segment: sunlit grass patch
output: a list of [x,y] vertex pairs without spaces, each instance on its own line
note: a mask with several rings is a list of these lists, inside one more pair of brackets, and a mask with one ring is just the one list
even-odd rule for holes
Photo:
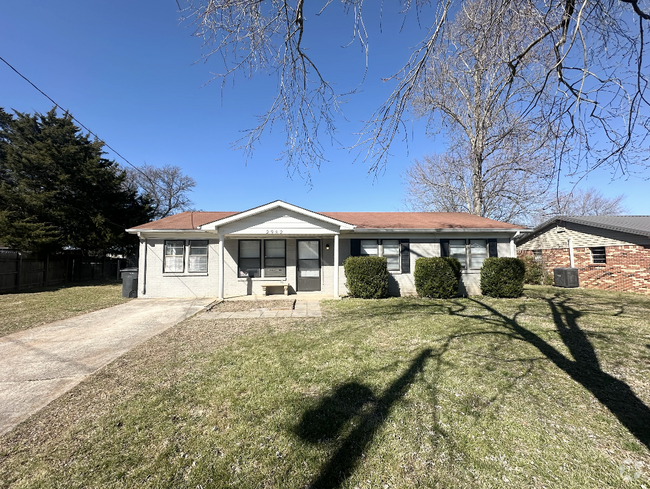
[[121,297],[121,284],[110,283],[106,284],[75,284],[63,287],[0,295],[0,336],[48,323],[123,303],[129,300]]
[[[650,299],[640,298],[630,307],[618,295],[536,288],[517,300],[477,298],[448,300],[393,299],[369,301],[347,299],[321,303],[324,318],[299,320],[188,320],[116,361],[0,440],[0,481],[18,487],[340,487],[344,488],[461,487],[649,487],[650,433],[631,422],[614,402],[620,397],[642,417],[650,403]],[[589,379],[604,379],[612,384],[605,397]]]

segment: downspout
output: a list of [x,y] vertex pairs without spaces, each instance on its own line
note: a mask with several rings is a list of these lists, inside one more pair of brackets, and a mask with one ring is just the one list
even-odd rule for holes
[[143,263],[142,284],[142,296],[146,295],[146,291],[147,269],[147,250],[148,246],[146,237],[145,239],[144,237],[144,250]]
[[573,248],[572,239],[570,236],[568,239],[568,243],[570,262],[570,267],[573,268],[574,268],[574,255]]

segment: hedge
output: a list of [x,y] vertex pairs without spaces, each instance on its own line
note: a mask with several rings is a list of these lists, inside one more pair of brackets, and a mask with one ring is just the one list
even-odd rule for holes
[[515,298],[522,295],[526,270],[525,264],[521,259],[505,257],[491,257],[486,258],[481,269],[481,273],[480,282],[482,294],[486,296],[494,297]]
[[416,260],[414,273],[414,277],[417,294],[421,297],[438,298],[448,298],[455,297],[458,293],[458,289],[460,274],[460,264],[457,259],[448,257],[430,257],[432,258],[421,257]]
[[344,271],[346,278],[346,286],[351,297],[369,299],[376,298],[382,298],[388,296],[388,287],[389,273],[387,267],[387,259],[384,257],[368,256],[351,256],[346,259],[344,263]]

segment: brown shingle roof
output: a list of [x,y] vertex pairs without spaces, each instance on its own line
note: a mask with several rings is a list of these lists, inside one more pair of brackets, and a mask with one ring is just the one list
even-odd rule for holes
[[231,216],[239,212],[208,212],[198,211],[192,212],[188,211],[170,216],[131,228],[137,230],[139,229],[144,230],[150,229],[159,230],[186,230],[195,229],[200,226],[205,224]]
[[492,229],[525,229],[521,227],[465,213],[406,212],[322,212],[323,215],[355,225],[359,228],[384,229],[455,229],[475,228]]
[[[471,228],[492,229],[526,229],[520,226],[505,223],[465,213],[402,212],[320,212],[319,214],[354,225],[358,228],[375,229],[467,229]],[[239,213],[237,212],[204,212],[185,212],[131,228],[135,230],[189,230]]]

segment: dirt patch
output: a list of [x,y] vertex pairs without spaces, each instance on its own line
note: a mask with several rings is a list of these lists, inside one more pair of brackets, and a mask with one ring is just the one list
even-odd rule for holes
[[213,313],[234,312],[253,311],[290,310],[294,309],[295,299],[269,299],[267,300],[250,300],[242,301],[226,300],[215,305],[210,308],[207,314]]

